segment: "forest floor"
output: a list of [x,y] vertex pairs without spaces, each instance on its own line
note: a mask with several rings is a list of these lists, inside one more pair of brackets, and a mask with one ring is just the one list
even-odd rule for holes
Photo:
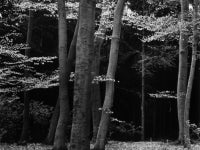
[[[106,150],[188,150],[185,148],[183,148],[183,146],[174,145],[168,144],[170,143],[156,142],[125,142],[109,141],[106,147]],[[41,144],[29,144],[26,146],[19,146],[15,144],[10,145],[6,144],[0,144],[0,150],[51,150],[52,148],[52,146],[49,146]],[[200,150],[200,144],[194,144],[196,145],[192,145],[190,150]],[[94,145],[91,145],[91,149],[93,146]]]

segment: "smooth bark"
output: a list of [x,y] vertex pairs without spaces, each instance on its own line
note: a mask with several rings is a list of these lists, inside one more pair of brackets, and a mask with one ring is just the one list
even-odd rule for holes
[[[28,139],[29,133],[29,117],[30,119],[29,112],[30,114],[29,106],[30,100],[29,96],[29,92],[27,91],[25,91],[24,94],[24,103],[23,120],[23,124],[22,131],[20,139],[20,143],[26,143]],[[28,25],[27,36],[26,43],[28,47],[25,51],[25,56],[30,57],[31,43],[32,34],[33,26],[33,12],[34,14],[33,10],[29,9],[29,14]],[[25,71],[25,77],[28,77],[28,73],[29,72]]]
[[197,54],[198,38],[198,32],[197,28],[198,18],[198,6],[199,4],[198,0],[194,0],[193,11],[193,34],[192,57],[190,69],[190,72],[188,81],[186,97],[185,104],[184,120],[185,124],[184,134],[185,136],[185,141],[186,147],[190,148],[190,141],[189,126],[187,122],[189,121],[189,120],[190,102],[192,90],[194,77],[195,71],[196,62],[197,58]]
[[90,148],[90,130],[91,108],[91,104],[92,104],[90,99],[91,83],[91,70],[92,54],[94,50],[94,44],[95,10],[95,5],[96,1],[94,0],[81,0],[80,3],[80,10],[79,25],[77,41],[76,49],[76,53],[75,76],[74,88],[73,115],[73,119],[71,133],[70,146],[70,150],[89,150]]
[[65,146],[66,138],[66,134],[67,124],[69,120],[69,104],[68,85],[68,80],[66,79],[67,71],[67,30],[66,15],[65,4],[65,0],[58,0],[58,12],[59,16],[58,21],[59,29],[58,27],[59,45],[59,94],[58,98],[60,102],[60,111],[59,118],[56,130],[54,144],[53,149],[56,150],[63,150],[67,149],[66,144]]
[[[106,77],[109,79],[114,79],[115,77],[115,72],[116,72],[118,56],[119,44],[121,29],[121,19],[122,17],[125,0],[118,0],[118,2],[115,10],[114,17],[113,31],[112,36],[110,53],[109,60],[108,68]],[[106,83],[106,89],[105,98],[103,106],[100,124],[97,136],[97,139],[94,148],[96,150],[104,150],[105,148],[106,137],[108,129],[108,127],[110,119],[111,109],[113,104],[114,90],[114,82],[111,80],[107,80]]]
[[[92,68],[91,75],[93,80],[94,78],[94,77],[99,75],[100,65],[100,54],[101,48],[105,38],[106,29],[105,22],[109,20],[106,19],[108,18],[106,12],[108,11],[107,0],[104,0],[103,2],[103,6],[101,16],[99,28],[95,34],[94,46],[94,50],[92,64]],[[95,83],[91,85],[91,92],[92,110],[92,115],[93,129],[92,142],[95,142],[101,117],[101,111],[98,109],[101,108],[101,102],[100,89],[100,85]]]
[[184,143],[184,118],[185,102],[187,87],[187,81],[188,65],[187,67],[188,59],[187,61],[188,53],[188,33],[186,27],[187,18],[188,14],[188,6],[189,8],[188,0],[181,0],[181,23],[180,30],[179,49],[179,69],[178,74],[177,93],[177,103],[178,115],[179,131],[179,135],[178,140],[180,143]]
[[[78,30],[78,19],[77,22],[74,33],[73,38],[71,42],[68,55],[67,60],[67,66],[66,71],[67,69],[66,73],[67,72],[66,76],[66,80],[69,80],[70,76],[70,72],[71,72],[73,67],[73,63],[75,59],[76,46]],[[51,121],[49,131],[47,136],[45,140],[45,143],[48,144],[53,144],[54,136],[55,138],[55,133],[58,121],[60,109],[60,103],[58,98],[57,102]],[[69,115],[68,118],[70,117]]]
[[143,140],[144,142],[145,138],[145,61],[144,63],[145,59],[145,50],[144,43],[142,43],[142,84],[141,87],[142,85],[141,99],[142,97],[141,102],[141,140]]

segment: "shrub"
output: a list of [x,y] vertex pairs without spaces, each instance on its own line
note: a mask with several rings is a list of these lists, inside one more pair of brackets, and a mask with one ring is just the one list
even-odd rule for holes
[[[22,103],[18,100],[11,100],[13,101],[3,100],[5,101],[1,101],[0,106],[0,142],[6,142],[10,143],[17,142],[19,139],[21,134],[23,119],[23,103]],[[48,129],[49,122],[52,112],[53,108],[47,105],[45,105],[41,102],[33,101],[31,101],[30,106],[30,129],[31,133],[30,136],[30,140],[39,142],[40,141],[46,136]]]
[[23,119],[22,115],[23,109],[23,104],[16,100],[16,101],[9,102],[11,101],[6,101],[0,104],[0,130],[1,132],[0,136],[0,140],[3,142],[15,142],[17,138],[18,140],[21,130],[21,124]]
[[136,128],[133,124],[134,123],[130,123],[116,119],[117,118],[111,118],[111,123],[109,133],[109,138],[113,140],[122,141],[138,141],[140,140],[141,134],[140,128]]

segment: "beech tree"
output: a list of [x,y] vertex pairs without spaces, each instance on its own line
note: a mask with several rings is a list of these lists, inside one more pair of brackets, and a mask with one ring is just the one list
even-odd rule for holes
[[101,102],[100,89],[100,85],[98,84],[98,80],[96,83],[95,80],[98,75],[99,75],[100,67],[100,61],[101,55],[100,57],[101,48],[106,36],[106,32],[107,30],[106,26],[109,21],[109,16],[110,12],[109,7],[109,0],[103,0],[102,4],[102,8],[101,17],[99,24],[99,27],[95,34],[94,45],[94,50],[93,54],[91,75],[93,80],[91,87],[91,92],[92,110],[93,132],[92,141],[95,142],[97,134],[100,121],[101,117],[101,111],[99,110],[101,107]]
[[101,119],[97,136],[96,142],[94,148],[96,150],[104,150],[105,148],[106,134],[107,136],[108,127],[110,119],[111,109],[113,104],[114,88],[114,82],[115,74],[117,66],[118,54],[119,44],[121,29],[121,21],[123,13],[124,3],[125,5],[125,0],[118,0],[114,15],[113,29],[112,36],[110,52],[108,68],[106,76],[107,81],[106,82],[106,90],[104,103],[103,105]]
[[189,80],[188,78],[187,90],[185,102],[184,120],[185,125],[184,128],[185,143],[188,148],[190,147],[190,143],[189,124],[189,120],[190,102],[191,96],[193,84],[194,77],[195,71],[196,62],[197,58],[197,54],[198,38],[198,32],[197,28],[198,18],[198,12],[199,0],[194,0],[193,9],[193,32],[192,49],[192,58],[190,67]]
[[[24,91],[24,103],[23,120],[23,126],[21,135],[20,139],[20,143],[22,143],[27,142],[29,134],[29,118],[30,120],[29,113],[29,106],[30,100],[29,96],[28,91]],[[28,46],[25,50],[25,56],[30,57],[31,43],[32,34],[33,26],[33,10],[29,9],[29,17],[28,22],[27,37],[26,42]],[[28,77],[28,71],[25,70],[25,76]]]
[[66,17],[65,0],[58,0],[58,16],[59,14],[58,23],[59,28],[58,26],[59,45],[58,43],[59,51],[59,94],[58,98],[60,103],[60,111],[59,118],[56,130],[54,144],[53,149],[56,150],[62,150],[66,149],[65,143],[66,141],[66,129],[69,118],[68,119],[69,113],[69,96],[67,91],[68,89],[68,83],[66,79],[67,71],[67,30]]
[[[66,75],[67,84],[69,81],[68,81],[70,77],[70,73],[73,67],[73,63],[75,58],[76,46],[78,30],[78,19],[77,22],[74,33],[73,38],[71,42],[69,50],[67,60],[67,62],[66,67],[67,65],[66,72],[67,74]],[[56,129],[58,121],[60,110],[60,103],[58,98],[51,121],[48,134],[45,140],[46,143],[48,144],[52,144],[54,139]],[[69,90],[65,91],[68,92],[68,91]],[[71,117],[69,116],[68,116],[66,117]]]
[[185,102],[187,88],[187,84],[188,66],[187,67],[188,61],[187,59],[188,55],[188,32],[186,28],[186,23],[188,19],[188,11],[189,5],[188,0],[181,0],[181,21],[180,30],[179,49],[179,69],[178,74],[177,93],[177,103],[178,115],[179,131],[179,135],[178,140],[180,143],[184,143],[184,124],[185,126],[184,120]]
[[95,7],[96,1],[94,0],[81,0],[80,3],[80,10],[79,25],[77,41],[76,50],[76,56],[75,73],[74,90],[73,113],[73,117],[71,133],[70,145],[70,149],[73,150],[83,150],[90,149],[90,127],[91,111],[90,90],[91,90],[90,86],[92,81],[91,80],[91,69],[92,55],[94,48],[94,39]]

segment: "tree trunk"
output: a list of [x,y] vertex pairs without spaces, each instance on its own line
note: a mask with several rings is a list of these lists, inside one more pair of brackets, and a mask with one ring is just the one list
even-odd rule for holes
[[144,43],[142,43],[142,86],[141,99],[142,97],[141,102],[141,128],[142,126],[141,131],[141,140],[145,141],[143,140],[145,140],[145,61],[144,63],[145,59],[145,54]]
[[59,99],[58,99],[54,110],[50,125],[48,134],[45,140],[45,144],[49,144],[52,145],[54,140],[56,129],[58,122],[60,110],[60,104]]
[[115,78],[115,72],[116,72],[118,56],[119,44],[121,29],[121,19],[122,17],[125,0],[118,0],[114,15],[114,23],[112,36],[110,54],[109,59],[109,63],[106,77],[107,77],[108,80],[106,82],[106,89],[105,98],[103,106],[101,119],[96,142],[94,148],[96,150],[104,150],[105,148],[105,141],[108,129],[108,127],[110,119],[111,109],[113,104],[114,90],[114,82],[115,81],[111,80]]
[[[24,103],[23,120],[23,126],[21,135],[20,139],[20,143],[22,143],[22,144],[27,142],[29,134],[29,106],[30,100],[28,91],[25,91],[24,94]],[[28,47],[25,51],[25,56],[30,57],[31,43],[32,34],[33,26],[33,10],[29,9],[29,17],[27,33],[27,37],[26,42],[28,46]],[[29,72],[25,71],[25,77],[28,77],[28,73]]]
[[[70,45],[69,51],[67,59],[67,66],[66,70],[67,70],[66,80],[69,80],[70,74],[71,70],[72,72],[73,62],[75,59],[76,46],[78,30],[78,19],[77,22],[73,37],[72,41]],[[49,131],[47,136],[45,140],[45,143],[48,144],[53,144],[54,136],[55,138],[55,133],[58,121],[60,110],[60,103],[58,98],[57,102],[51,121]],[[68,114],[69,115],[68,118],[71,116]]]
[[80,8],[79,27],[77,40],[76,51],[75,79],[74,86],[74,87],[73,120],[71,132],[70,150],[89,150],[90,148],[90,129],[91,109],[91,105],[90,96],[91,86],[90,88],[91,82],[91,70],[92,52],[94,49],[94,44],[95,10],[95,0],[81,0],[80,3]]
[[59,25],[59,68],[59,94],[58,98],[60,102],[60,111],[59,118],[56,130],[54,144],[53,149],[56,150],[63,150],[67,149],[65,144],[66,140],[66,132],[67,124],[69,120],[69,104],[68,85],[68,79],[66,79],[67,73],[67,32],[66,15],[65,4],[65,0],[58,0],[58,7],[59,21],[58,25]]
[[189,149],[190,145],[190,142],[189,127],[187,123],[189,120],[190,102],[192,90],[194,77],[195,71],[196,61],[197,57],[197,53],[198,37],[197,25],[198,21],[198,7],[199,3],[198,0],[194,0],[193,21],[193,38],[192,53],[192,57],[190,71],[188,82],[187,89],[185,104],[185,108],[184,117],[185,127],[184,132],[186,145]]
[[188,53],[188,37],[185,24],[187,20],[188,11],[189,3],[188,5],[188,0],[181,0],[181,23],[180,30],[179,49],[179,70],[178,75],[177,94],[177,104],[178,114],[179,130],[179,134],[178,141],[183,144],[184,142],[184,115],[185,105],[185,101],[187,86],[187,74],[188,70],[187,66],[188,60],[187,61]]
[[[107,0],[104,0],[103,2],[103,6],[101,15],[100,24],[98,30],[95,34],[94,47],[94,53],[92,63],[92,68],[91,75],[93,80],[95,76],[99,75],[100,65],[100,54],[101,48],[105,38],[106,29],[105,22],[109,21],[106,19],[108,18],[106,12],[109,11],[107,3]],[[93,131],[92,142],[95,142],[101,117],[101,113],[99,109],[100,107],[101,109],[101,102],[100,89],[100,85],[95,83],[91,85],[91,92],[92,110],[92,115],[93,127]]]

